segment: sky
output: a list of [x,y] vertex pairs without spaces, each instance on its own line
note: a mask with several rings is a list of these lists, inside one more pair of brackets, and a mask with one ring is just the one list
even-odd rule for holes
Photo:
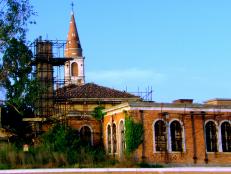
[[[145,91],[152,88],[153,92],[152,100],[159,102],[172,102],[173,100],[185,98],[192,99],[197,103],[201,103],[209,99],[216,98],[231,98],[231,9],[231,0],[161,0],[118,0],[114,1],[102,0],[74,0],[74,12],[79,35],[85,58],[85,69],[86,81],[121,90],[126,90],[130,92],[139,91]],[[30,25],[28,29],[28,40],[32,41],[40,35],[45,39],[57,40],[66,40],[68,31],[71,11],[71,0],[31,0],[37,15],[32,18],[36,21],[36,25]]]

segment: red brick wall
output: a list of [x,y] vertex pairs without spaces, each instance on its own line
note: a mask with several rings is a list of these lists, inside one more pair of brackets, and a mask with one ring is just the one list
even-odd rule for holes
[[[191,114],[187,113],[171,111],[164,111],[169,113],[167,119],[161,115],[160,111],[143,111],[144,140],[144,145],[140,145],[138,149],[134,153],[134,157],[140,161],[142,160],[142,155],[146,158],[143,158],[146,162],[153,163],[161,163],[188,164],[190,165],[195,164],[206,164],[205,157],[206,159],[206,153],[204,137],[204,121],[202,116],[200,112],[194,112],[195,142],[195,148],[194,146]],[[154,131],[153,124],[156,119],[164,119],[168,123],[174,119],[179,119],[182,123],[184,128],[185,144],[185,148],[184,152],[154,152]],[[231,162],[231,153],[219,152],[211,152],[207,153],[208,164],[227,164],[227,162]],[[125,118],[125,113],[119,113],[112,116],[105,116],[103,125],[104,139],[104,143],[106,146],[106,129],[108,124],[114,122],[118,125],[120,120]],[[212,113],[206,113],[205,117],[205,121],[210,119],[215,120],[218,124],[223,120],[229,120],[229,113],[222,113],[224,115],[216,116]],[[141,112],[139,111],[128,111],[127,114],[137,121],[142,121]],[[193,151],[196,147],[196,152]]]

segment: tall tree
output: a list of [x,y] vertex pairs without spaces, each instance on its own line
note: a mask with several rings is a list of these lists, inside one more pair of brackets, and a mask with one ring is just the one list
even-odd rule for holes
[[26,39],[25,38],[26,28],[29,21],[30,16],[34,14],[32,7],[30,4],[30,0],[0,0],[0,52],[3,52],[6,47],[9,40],[13,38],[13,37],[22,40]]
[[[31,16],[34,15],[33,8],[30,4],[30,0],[0,0],[0,65],[2,68],[2,56],[4,52],[9,45],[9,41],[13,38],[16,38],[21,40],[25,40],[25,36],[27,29],[27,25]],[[7,72],[1,71],[0,78],[0,84],[1,84]],[[0,92],[4,94],[4,91],[1,85],[0,86]],[[7,69],[4,70],[7,71]],[[1,97],[3,97],[2,94]]]
[[6,96],[7,104],[14,108],[16,111],[22,115],[30,106],[28,101],[29,89],[31,85],[32,81],[30,80],[30,76],[32,69],[31,65],[32,53],[28,48],[23,42],[13,38],[8,43],[9,47],[6,50],[3,57],[3,64],[0,69],[1,74],[3,75],[1,84],[6,90]]

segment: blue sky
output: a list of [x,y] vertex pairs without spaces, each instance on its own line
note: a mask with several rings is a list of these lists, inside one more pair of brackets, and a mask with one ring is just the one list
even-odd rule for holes
[[[193,99],[197,102],[202,102],[208,99],[215,98],[231,98],[231,9],[231,0],[225,0],[147,0],[143,1],[137,0],[118,0],[114,1],[102,0],[75,0],[74,12],[85,59],[85,70],[87,82],[94,82],[98,84],[122,90],[127,89],[129,91],[145,91],[147,87],[152,87],[153,91],[153,100],[159,102],[170,102],[173,100],[181,98],[189,98]],[[29,26],[28,39],[32,41],[40,35],[44,38],[66,40],[69,25],[71,6],[71,0],[60,1],[50,0],[33,0],[32,3],[37,13],[35,19],[38,24]]]

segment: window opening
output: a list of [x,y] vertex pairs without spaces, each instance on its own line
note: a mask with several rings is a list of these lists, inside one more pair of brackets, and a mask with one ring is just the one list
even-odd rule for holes
[[222,144],[222,148],[223,152],[231,152],[231,128],[230,123],[226,122],[224,122],[223,124],[222,122],[221,129],[221,134]]
[[166,151],[167,149],[167,140],[166,135],[167,135],[165,122],[161,120],[160,120],[156,122],[155,125],[155,147],[156,151]]
[[107,130],[107,149],[108,153],[111,153],[111,127],[112,126],[108,125]]
[[215,123],[211,121],[207,122],[205,127],[206,135],[206,144],[207,152],[217,152],[217,132]]
[[181,151],[183,150],[182,145],[182,129],[181,124],[177,121],[173,121],[170,126],[171,136],[171,143],[172,151]]
[[116,126],[117,125],[113,124],[112,129],[113,143],[113,153],[116,153],[117,151],[117,143],[116,130]]

